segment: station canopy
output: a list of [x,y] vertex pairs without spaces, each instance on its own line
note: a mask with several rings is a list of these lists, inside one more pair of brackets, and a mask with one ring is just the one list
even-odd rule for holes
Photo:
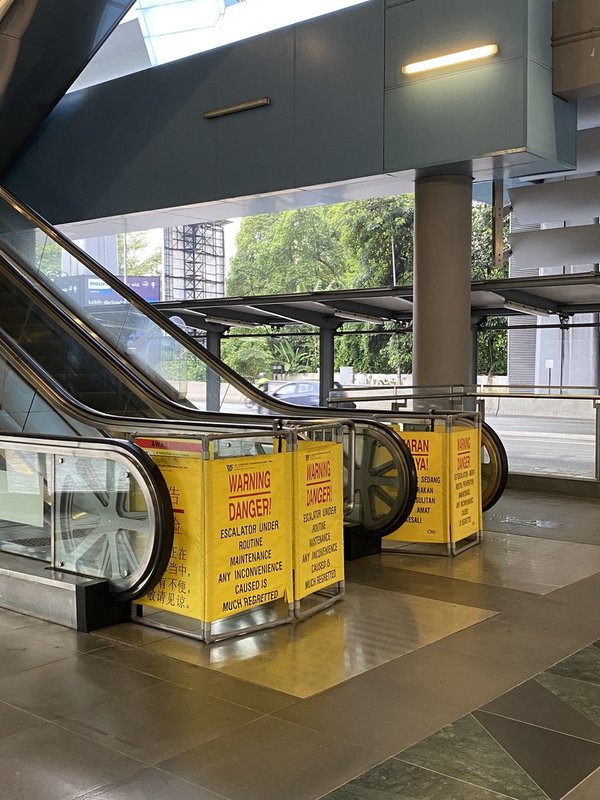
[[[303,293],[193,300],[175,300],[158,303],[158,308],[167,315],[180,317],[186,326],[208,331],[265,326],[276,328],[293,325],[310,326],[321,329],[336,329],[346,323],[361,323],[380,324],[386,322],[411,323],[413,311],[413,286],[396,286],[381,288],[307,292]],[[555,317],[564,324],[576,314],[600,313],[600,272],[590,271],[573,274],[549,275],[473,282],[471,289],[471,318],[476,321],[492,317],[527,317],[526,321],[533,323],[532,317]]]

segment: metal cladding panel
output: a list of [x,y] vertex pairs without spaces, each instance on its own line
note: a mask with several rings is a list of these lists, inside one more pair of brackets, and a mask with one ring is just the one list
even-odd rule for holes
[[527,61],[527,149],[551,162],[555,161],[569,168],[575,167],[577,158],[576,139],[577,117],[577,105],[552,95],[552,70],[531,59]]
[[511,149],[525,149],[525,123],[524,66],[521,58],[513,61],[494,63],[472,70],[466,80],[463,74],[445,75],[434,80],[421,81],[387,90],[385,100],[385,169],[391,171],[467,161],[476,156],[500,152]]
[[188,59],[128,76],[67,95],[45,123],[16,167],[16,191],[53,222],[106,217],[122,211],[142,211],[211,200],[216,196],[217,150],[216,128],[202,117],[202,111],[216,106],[217,54],[205,54],[199,65]]
[[[466,161],[476,156],[526,148],[526,41],[527,0],[507,0],[502,5],[493,0],[481,0],[475,15],[471,0],[421,0],[389,7],[386,14],[385,113],[385,170],[395,170]],[[413,62],[483,45],[497,44],[500,52],[493,58],[414,75],[403,75],[401,67]]]
[[554,3],[554,28],[556,37],[560,38],[572,36],[600,27],[600,4],[595,0],[562,0]]
[[600,46],[600,4],[595,0],[561,0],[554,3],[553,24],[553,40],[554,90],[557,95],[570,98],[581,98],[595,96],[600,92],[600,67],[598,63],[597,53]]
[[600,176],[562,180],[509,189],[509,195],[514,211],[521,223],[541,223],[571,219],[583,219],[600,217]]
[[[272,99],[270,105],[241,113],[204,121],[206,129],[214,132],[216,139],[217,165],[217,196],[224,198],[256,194],[277,188],[284,188],[293,185],[293,114],[294,28],[287,28],[267,35],[240,42],[234,46],[219,50],[216,66],[216,99],[213,107],[220,108],[233,104],[264,97]],[[196,113],[200,116],[211,108],[198,105]]]
[[319,24],[299,26],[296,36],[294,185],[309,185],[344,179],[350,176],[378,175],[383,171],[383,130],[384,12],[377,4],[368,3],[352,10],[352,14],[338,13],[322,18]]
[[[386,15],[385,89],[400,85],[435,80],[440,76],[451,74],[461,75],[468,81],[469,73],[480,68],[476,63],[458,65],[441,70],[420,75],[404,75],[401,70],[402,65],[495,42],[501,50],[495,60],[512,60],[522,58],[526,55],[526,40],[527,0],[477,0],[475,14],[473,0],[416,0],[408,3],[388,7]],[[477,95],[473,95],[472,99],[474,103],[482,99]]]
[[[504,156],[504,166],[515,162],[515,151],[533,154],[532,162],[539,158],[557,163],[557,169],[574,166],[576,121],[574,104],[557,102],[552,93],[551,52],[552,0],[481,0],[475,14],[473,0],[416,0],[412,2],[388,4],[386,16],[385,117],[385,170],[395,170],[441,166],[463,162],[489,154]],[[413,75],[402,74],[402,67],[413,62],[484,45],[496,44],[500,50],[492,59],[466,63]],[[535,171],[535,163],[529,163],[524,172]]]
[[549,229],[532,232],[514,233],[510,234],[510,242],[515,260],[524,267],[540,267],[570,265],[583,265],[597,262],[600,249],[600,225],[582,225],[571,227]]
[[0,21],[0,171],[5,169],[28,137],[32,134],[58,101],[132,4],[133,0],[54,0],[47,2],[36,0],[20,0],[10,5]]
[[[293,187],[382,173],[383,91],[383,0],[379,0],[145,71],[66,95],[14,167],[5,182],[55,223],[175,207],[284,190]],[[271,97],[269,106],[215,119],[202,119],[205,111],[264,96]]]

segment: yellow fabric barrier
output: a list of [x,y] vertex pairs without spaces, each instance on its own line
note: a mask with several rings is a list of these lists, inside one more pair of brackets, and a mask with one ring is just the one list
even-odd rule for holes
[[205,566],[203,537],[198,533],[204,530],[204,507],[202,491],[204,468],[201,445],[198,440],[168,439],[137,439],[136,443],[147,451],[159,468],[168,486],[174,513],[174,542],[169,563],[163,576],[155,588],[139,601],[143,604],[201,620],[205,607]]
[[294,543],[293,548],[294,570],[294,599],[299,600],[313,593],[344,580],[343,513],[343,449],[340,443],[306,441],[302,440],[298,442],[298,450],[292,454],[294,478]]
[[288,466],[285,454],[278,454],[215,460],[204,460],[200,441],[176,439],[141,439],[136,442],[146,449],[162,472],[170,491],[175,516],[175,537],[169,565],[158,585],[141,600],[141,604],[177,613],[206,622],[213,622],[281,598],[291,602],[292,593],[291,516]]
[[212,622],[282,598],[291,603],[292,594],[291,509],[289,501],[289,477],[285,453],[228,459],[221,459],[205,462],[206,536],[205,546],[206,566],[206,620]]
[[457,425],[450,433],[444,430],[422,431],[404,431],[394,426],[399,435],[404,439],[414,457],[418,478],[417,497],[413,511],[401,528],[388,536],[385,540],[422,543],[454,543],[478,533],[482,530],[480,448],[480,427]]

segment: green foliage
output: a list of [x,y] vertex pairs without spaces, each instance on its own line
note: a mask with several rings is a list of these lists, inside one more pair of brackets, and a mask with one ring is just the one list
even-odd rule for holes
[[[492,210],[490,205],[474,202],[472,210],[472,280],[486,280],[508,277],[508,265],[506,261],[499,269],[493,266]],[[509,223],[507,217],[504,224],[503,236],[504,242],[504,251],[507,252],[509,245],[508,241]]]
[[345,268],[342,250],[337,236],[329,222],[329,207],[324,207],[257,216],[244,220],[237,237],[237,252],[231,261],[226,291],[230,295],[254,295],[286,293],[316,289],[338,289],[344,286],[343,276]]
[[62,269],[62,248],[55,242],[47,236],[44,236],[36,242],[36,262],[42,272],[48,276],[54,278],[61,275]]
[[[358,288],[410,284],[413,276],[413,248],[414,196],[403,195],[252,217],[243,221],[237,239],[237,252],[232,260],[227,281],[227,295],[264,295],[345,288]],[[336,337],[335,366],[351,365],[358,371],[380,373],[412,370],[412,336],[408,333],[385,333],[393,324],[385,323],[377,334]],[[492,248],[492,211],[488,205],[475,203],[473,209],[472,277],[475,281],[507,276],[507,264],[498,269],[493,267]],[[261,368],[268,372],[271,363],[283,363],[287,372],[315,371],[318,364],[316,337],[268,339],[269,359],[263,361]],[[506,332],[488,330],[480,334],[478,353],[479,372],[500,374],[506,371]],[[365,325],[346,325],[343,330],[364,329]],[[245,374],[256,372],[246,367]]]
[[[484,328],[478,332],[478,373],[484,375],[507,375],[507,357],[508,335],[506,330],[495,330],[491,329],[487,330]],[[506,318],[502,318],[497,322],[506,322]]]
[[246,338],[239,338],[229,339],[225,338],[222,343],[221,355],[226,364],[240,374],[250,379],[255,379],[261,371],[270,373],[273,358],[266,339],[256,337]]
[[299,373],[316,371],[318,364],[318,355],[309,347],[310,343],[316,341],[315,337],[309,337],[296,336],[292,337],[275,337],[270,340],[270,347],[273,357],[273,363],[283,364],[285,374],[299,374]]
[[[508,266],[506,262],[499,268],[493,267],[492,207],[488,205],[474,202],[472,216],[473,224],[472,247],[472,274],[473,280],[487,280],[508,277]],[[494,375],[505,375],[507,371],[507,349],[508,345],[507,330],[483,329],[478,332],[478,349],[477,358],[479,374]],[[506,217],[503,230],[504,252],[508,252],[508,219]]]
[[[124,274],[124,258],[126,249],[127,261],[127,275],[138,276],[159,274],[162,266],[162,256],[161,249],[157,247],[153,250],[149,249],[147,237],[147,233],[142,231],[125,234],[118,234],[117,241],[119,268],[120,274]],[[125,247],[125,235],[126,237],[126,248]]]
[[412,280],[414,200],[412,194],[391,197],[370,199],[331,207],[330,214],[332,224],[339,233],[349,267],[349,279],[347,287],[366,287],[400,285]]

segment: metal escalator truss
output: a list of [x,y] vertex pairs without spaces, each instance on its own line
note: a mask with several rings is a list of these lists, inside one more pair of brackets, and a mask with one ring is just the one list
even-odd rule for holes
[[415,465],[409,450],[403,440],[396,436],[390,437],[390,430],[382,427],[371,427],[356,436],[355,467],[354,509],[346,520],[347,525],[367,536],[385,536],[399,528],[411,512],[416,498],[417,488],[417,475]]
[[482,422],[481,435],[481,476],[482,498],[482,511],[487,511],[493,507],[501,497],[506,487],[509,471],[508,459],[506,450],[499,436],[489,424]]

